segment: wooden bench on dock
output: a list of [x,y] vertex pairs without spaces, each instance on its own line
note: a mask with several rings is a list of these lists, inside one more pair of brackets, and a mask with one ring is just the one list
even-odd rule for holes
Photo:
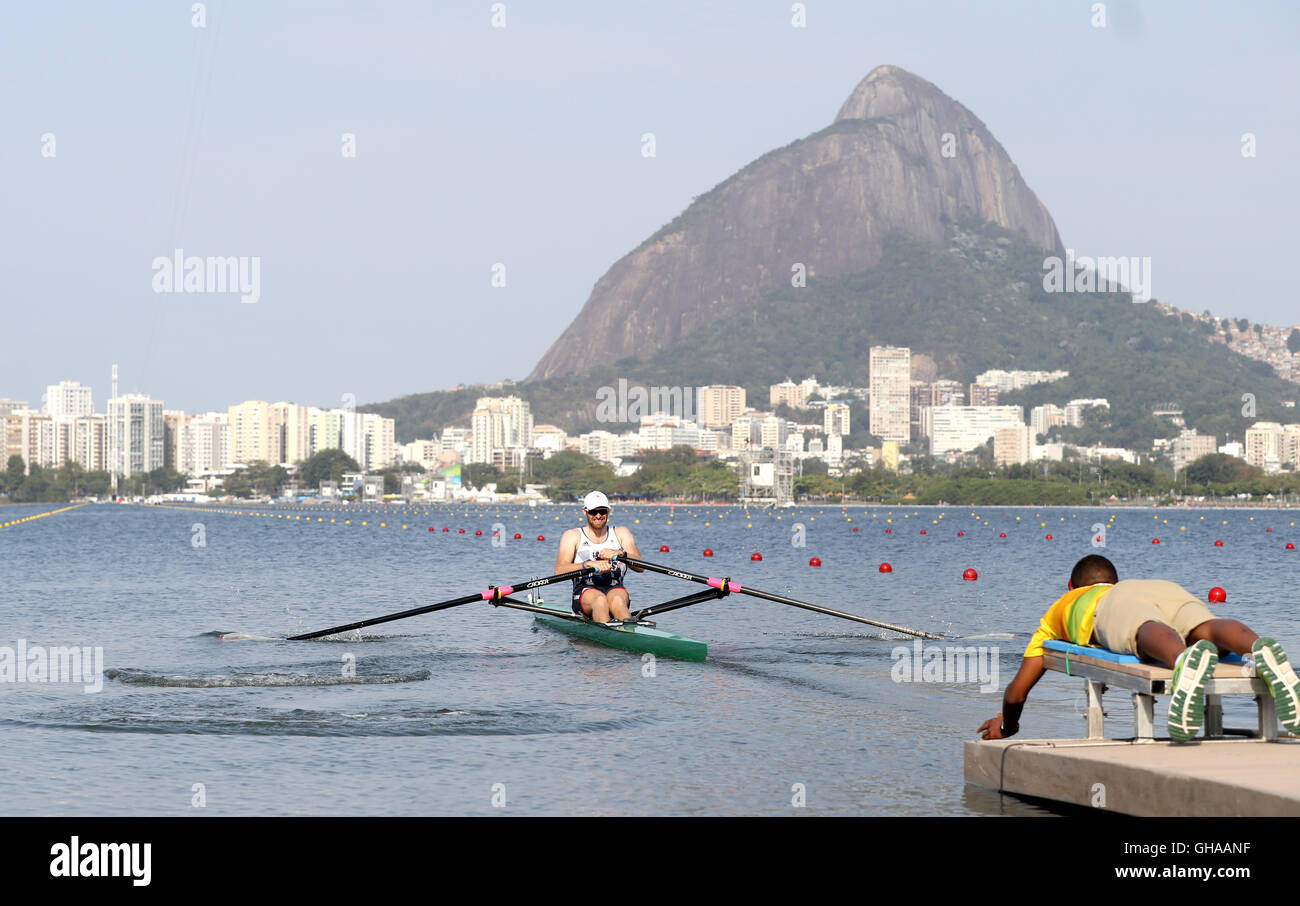
[[[1085,679],[1088,699],[1087,721],[1088,739],[1103,739],[1103,719],[1102,696],[1108,687],[1130,691],[1134,701],[1137,741],[1154,741],[1154,697],[1172,693],[1172,670],[1156,665],[1144,663],[1134,656],[1118,654],[1104,649],[1057,641],[1044,642],[1044,668]],[[1230,654],[1220,659],[1212,678],[1206,682],[1205,734],[1207,738],[1235,735],[1253,736],[1270,741],[1278,739],[1278,724],[1274,701],[1266,683],[1254,675],[1253,664],[1237,655]],[[1223,729],[1222,699],[1223,695],[1254,695],[1258,708],[1258,726],[1256,731]]]

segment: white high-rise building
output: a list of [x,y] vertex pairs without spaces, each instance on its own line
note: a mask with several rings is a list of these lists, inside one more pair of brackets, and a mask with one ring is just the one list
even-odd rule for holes
[[56,436],[55,466],[59,466],[70,459],[88,471],[104,471],[106,467],[107,447],[107,428],[106,417],[101,414],[91,414],[79,417],[54,420]]
[[830,403],[825,408],[823,415],[823,426],[825,434],[847,436],[850,432],[850,405],[841,403]]
[[1178,437],[1174,439],[1172,446],[1174,468],[1180,470],[1201,457],[1217,452],[1217,437],[1213,435],[1201,435],[1194,429],[1183,429]]
[[950,406],[934,407],[930,408],[931,440],[931,454],[936,456],[970,451],[988,442],[999,428],[1021,427],[1024,423],[1023,410],[1018,406]]
[[271,404],[269,411],[269,427],[273,436],[272,447],[279,449],[281,456],[280,462],[287,464],[297,464],[310,456],[311,425],[309,408],[303,405],[283,401]]
[[94,414],[92,388],[75,381],[64,380],[57,384],[48,386],[46,396],[46,410],[52,418],[77,418]]
[[700,430],[694,422],[677,417],[660,414],[641,418],[637,441],[638,450],[666,450],[678,446],[687,446],[694,449],[699,446]]
[[228,407],[228,419],[230,431],[231,455],[234,462],[248,464],[259,461],[274,464],[282,462],[282,451],[278,432],[272,432],[271,421],[271,403],[259,400],[250,400]]
[[1263,468],[1267,471],[1275,471],[1283,465],[1296,462],[1300,457],[1300,425],[1294,424],[1283,425],[1272,422],[1257,422],[1245,431],[1245,459],[1248,464]]
[[309,457],[328,449],[341,449],[343,432],[342,422],[347,410],[310,407],[308,411],[308,443]]
[[336,410],[339,414],[341,429],[341,449],[355,460],[363,472],[386,468],[396,461],[395,420],[386,418],[374,413],[362,413],[346,410]]
[[869,420],[869,431],[883,440],[906,444],[911,442],[910,347],[871,347],[869,357],[870,405]]
[[763,418],[759,424],[760,432],[760,446],[764,449],[778,450],[784,448],[790,431],[791,422],[773,414]]
[[196,477],[205,472],[219,472],[228,469],[232,463],[230,429],[228,413],[210,412],[203,415],[194,416],[177,429],[177,470]]
[[530,404],[518,397],[511,396],[500,398],[490,397],[480,398],[471,417],[472,440],[467,463],[489,463],[493,461],[493,451],[516,447],[530,447],[533,441],[533,420]]
[[1035,438],[1039,435],[1048,435],[1053,427],[1065,425],[1065,411],[1061,407],[1051,404],[1044,405],[1033,407],[1031,411],[1030,426]]
[[830,434],[827,438],[825,453],[825,459],[832,464],[837,463],[842,459],[843,453],[843,436],[839,434]]
[[106,470],[124,477],[164,467],[164,433],[163,402],[142,394],[127,394],[108,400]]
[[732,432],[732,438],[731,449],[739,451],[761,444],[760,418],[755,415],[741,415],[734,419],[731,426]]
[[580,452],[603,462],[611,462],[635,455],[637,451],[637,435],[631,433],[621,436],[602,430],[596,430],[578,436]]
[[381,469],[391,467],[396,461],[395,420],[373,413],[365,413],[363,428],[366,445],[366,461],[364,469]]

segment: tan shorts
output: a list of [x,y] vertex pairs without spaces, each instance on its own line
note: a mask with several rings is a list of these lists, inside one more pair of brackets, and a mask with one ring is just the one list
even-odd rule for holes
[[1170,626],[1185,640],[1191,631],[1202,623],[1216,618],[1207,606],[1185,589],[1173,582],[1162,580],[1122,580],[1109,590],[1097,605],[1094,626],[1094,637],[1098,645],[1117,653],[1137,655],[1137,631],[1144,622],[1152,621]]

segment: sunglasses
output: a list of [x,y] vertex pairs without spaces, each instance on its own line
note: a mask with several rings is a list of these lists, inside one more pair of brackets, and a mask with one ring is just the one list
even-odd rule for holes
[[587,511],[589,515],[596,516],[607,516],[610,511],[606,508],[596,508],[598,509],[589,510]]

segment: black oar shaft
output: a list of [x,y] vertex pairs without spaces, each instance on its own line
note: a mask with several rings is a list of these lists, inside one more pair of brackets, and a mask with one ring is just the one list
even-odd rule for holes
[[[287,640],[308,640],[384,623],[484,600],[490,600],[491,596],[484,592],[478,592],[435,604],[414,608],[396,613],[291,637]],[[492,586],[492,588],[509,588],[506,594],[516,591],[526,590],[580,577],[585,574],[595,571],[591,567],[538,579],[536,578],[507,586]]]
[[722,591],[712,589],[704,592],[700,592],[641,609],[632,614],[634,619],[641,619],[673,610],[722,597]]
[[[941,635],[871,619],[784,596],[768,593],[742,585],[738,586],[728,583],[727,591],[732,591],[812,611],[927,639],[943,639]],[[624,561],[662,574],[709,585],[715,588],[719,587],[719,579],[681,571],[631,557],[620,557]]]

